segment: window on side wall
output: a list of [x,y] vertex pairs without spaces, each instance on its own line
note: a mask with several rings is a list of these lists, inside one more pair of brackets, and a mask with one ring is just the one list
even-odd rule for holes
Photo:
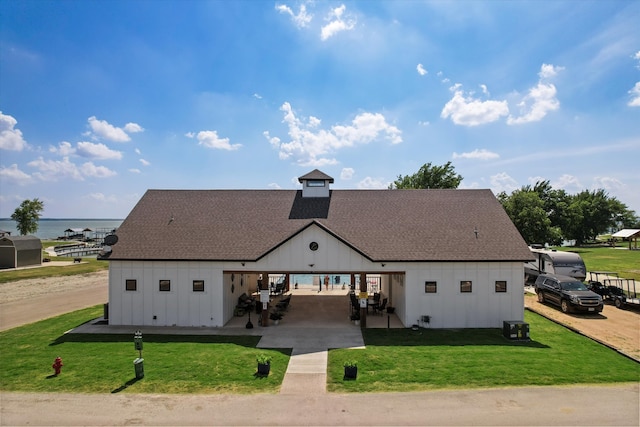
[[137,280],[133,279],[127,279],[125,282],[125,290],[128,291],[137,291]]
[[193,292],[204,292],[204,280],[193,280]]
[[507,282],[505,281],[495,281],[495,292],[498,293],[506,293],[507,291]]
[[307,183],[307,187],[324,187],[325,185],[325,181],[323,180],[308,180]]
[[437,282],[433,281],[425,281],[425,293],[437,293]]
[[467,281],[469,280],[465,281],[461,281],[460,284],[460,292],[463,293],[471,293],[472,291],[472,281]]
[[171,288],[170,284],[170,280],[160,280],[159,283],[159,291],[162,292],[170,292]]

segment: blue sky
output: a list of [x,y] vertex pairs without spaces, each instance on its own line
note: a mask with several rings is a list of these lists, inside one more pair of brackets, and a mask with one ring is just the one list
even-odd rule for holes
[[297,177],[317,168],[335,178],[334,189],[384,189],[400,175],[414,174],[425,162],[441,166],[450,160],[464,179],[460,188],[490,188],[496,192],[513,190],[542,179],[573,194],[585,189],[603,188],[640,214],[640,1],[466,1],[444,2],[397,1],[335,2],[309,1],[34,1],[0,0],[0,217],[9,217],[22,200],[38,198],[45,202],[44,218],[124,218],[147,189],[298,189]]

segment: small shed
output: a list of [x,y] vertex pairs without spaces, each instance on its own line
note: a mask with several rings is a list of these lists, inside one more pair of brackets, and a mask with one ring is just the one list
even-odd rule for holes
[[[629,250],[633,249],[638,250],[638,239],[640,236],[640,229],[624,229],[612,234],[612,238],[617,238],[628,239],[629,245]],[[632,240],[634,244],[632,248]]]
[[28,236],[3,236],[0,240],[0,269],[16,268],[21,267],[41,265],[42,261],[42,244],[40,239],[35,236],[30,235]]

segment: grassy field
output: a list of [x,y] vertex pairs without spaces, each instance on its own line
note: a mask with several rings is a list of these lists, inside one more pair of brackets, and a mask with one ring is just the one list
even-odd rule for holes
[[640,283],[640,250],[631,250],[619,248],[603,247],[560,247],[555,249],[578,253],[583,259],[588,271],[609,271],[619,273],[620,277],[634,279]]
[[[180,336],[144,335],[145,378],[135,382],[133,361],[139,354],[134,348],[133,335],[78,335],[65,332],[101,314],[102,306],[97,306],[0,333],[1,356],[0,389],[7,391],[77,392],[113,393],[118,392],[153,393],[227,393],[242,394],[262,392],[276,393],[284,377],[291,349],[275,350],[256,349],[259,337],[241,336]],[[330,350],[328,366],[328,390],[340,392],[375,392],[484,387],[624,382],[640,379],[640,365],[588,339],[576,334],[532,313],[527,313],[526,318],[532,329],[532,341],[526,343],[512,342],[503,338],[500,329],[443,330],[364,330],[366,350]],[[271,374],[266,378],[256,377],[256,356],[261,353],[272,355]],[[358,360],[358,381],[343,381],[343,364],[344,360]],[[51,366],[56,356],[62,357],[64,364],[61,375],[54,378]]]

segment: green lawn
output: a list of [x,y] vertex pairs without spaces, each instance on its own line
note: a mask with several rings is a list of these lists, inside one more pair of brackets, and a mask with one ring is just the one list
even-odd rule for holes
[[[64,334],[64,332],[100,315],[101,307],[97,306],[0,333],[0,345],[2,349],[0,377],[1,390],[10,391],[83,392],[107,393],[111,392],[164,393],[228,393],[241,394],[277,391],[282,381],[288,363],[290,350],[265,350],[255,348],[260,337],[240,336],[185,336],[145,335],[143,354],[145,369],[145,378],[136,382],[133,361],[138,355],[133,342],[133,335],[88,335]],[[257,367],[256,355],[266,353],[273,357],[271,372],[267,379],[254,376]],[[62,357],[64,365],[60,376],[52,378],[53,370],[51,366],[56,356]]]
[[586,265],[587,271],[610,271],[619,273],[620,277],[634,279],[640,283],[640,250],[632,250],[607,247],[559,247],[558,250],[570,251],[578,253],[583,259]]
[[[393,392],[451,388],[473,388],[519,386],[533,386],[627,382],[636,382],[640,380],[640,364],[624,357],[612,350],[552,322],[538,315],[527,311],[524,316],[531,329],[531,342],[515,342],[506,340],[499,329],[439,330],[435,329],[405,330],[370,329],[363,332],[367,349],[333,349],[329,353],[328,390],[336,392]],[[358,381],[344,381],[343,361],[358,360]]]
[[[290,349],[266,350],[255,348],[260,337],[240,336],[184,336],[144,335],[145,378],[135,382],[133,361],[138,355],[134,348],[133,335],[78,335],[65,332],[101,314],[102,306],[96,306],[0,333],[1,356],[0,389],[7,391],[179,393],[276,393],[280,386],[290,357]],[[527,311],[525,320],[530,323],[532,341],[526,343],[512,342],[503,338],[499,329],[443,330],[364,330],[364,337],[367,348],[363,350],[332,349],[329,354],[328,375],[328,390],[340,392],[373,392],[484,387],[629,382],[640,380],[640,365],[607,348]],[[261,353],[272,355],[271,374],[266,378],[256,377],[256,356]],[[343,364],[344,360],[357,360],[359,371],[357,381],[343,381]],[[64,364],[61,375],[54,378],[51,366],[56,356],[62,357]]]

